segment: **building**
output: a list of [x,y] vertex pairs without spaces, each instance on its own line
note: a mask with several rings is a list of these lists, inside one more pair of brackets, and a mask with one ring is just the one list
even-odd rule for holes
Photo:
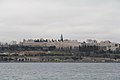
[[116,43],[109,41],[110,40],[98,42],[95,40],[88,39],[86,42],[81,43],[80,47],[81,46],[97,46],[103,50],[105,51],[112,50],[110,51],[115,51],[115,50],[120,48],[120,47],[119,43]]
[[93,46],[98,46],[98,42],[95,40],[89,39],[86,41],[86,45]]
[[101,41],[99,44],[99,46],[103,47],[107,50],[109,50],[114,51],[120,47],[118,43],[116,43],[112,42],[108,40],[106,41]]
[[64,41],[63,36],[64,35],[61,35],[60,40],[55,40],[51,39],[53,40],[46,39],[40,38],[42,39],[34,39],[36,40],[30,39],[26,40],[24,39],[22,43],[22,45],[27,46],[48,46],[46,47],[55,46],[57,48],[70,48],[79,47],[80,44],[81,43],[76,40],[71,40],[65,39]]

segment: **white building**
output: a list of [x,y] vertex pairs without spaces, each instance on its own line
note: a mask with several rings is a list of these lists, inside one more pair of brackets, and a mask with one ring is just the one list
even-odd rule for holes
[[88,39],[86,42],[87,45],[92,46],[98,46],[98,42],[96,40]]
[[70,48],[70,47],[74,48],[75,47],[79,47],[80,44],[81,43],[76,40],[65,40],[62,42],[63,41],[59,42],[49,42],[48,45],[51,46],[56,46],[58,48],[62,48],[60,47],[66,48]]
[[115,43],[110,41],[104,41],[98,42],[95,40],[88,39],[86,42],[82,43],[81,42],[81,46],[85,46],[83,45],[90,46],[98,46],[102,48],[104,50],[109,50],[114,51],[119,48],[120,48],[120,47],[119,43]]
[[25,46],[49,46],[47,47],[51,46],[55,46],[57,48],[68,48],[73,47],[71,48],[78,47],[79,47],[80,44],[81,43],[76,40],[67,40],[67,39],[63,41],[56,41],[58,40],[50,41],[50,40],[47,42],[35,42],[31,40],[32,41],[28,40],[30,41],[24,40],[22,44]]
[[95,40],[89,39],[80,44],[80,46],[85,46],[83,45],[90,46],[98,46],[98,42]]
[[104,47],[107,49],[105,50],[110,50],[114,51],[118,48],[120,47],[118,43],[116,43],[108,41],[101,41],[99,44],[99,46]]

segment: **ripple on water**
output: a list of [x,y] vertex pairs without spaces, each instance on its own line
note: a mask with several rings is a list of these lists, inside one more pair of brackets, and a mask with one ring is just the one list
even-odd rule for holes
[[0,80],[120,80],[120,64],[118,63],[1,63],[0,66]]

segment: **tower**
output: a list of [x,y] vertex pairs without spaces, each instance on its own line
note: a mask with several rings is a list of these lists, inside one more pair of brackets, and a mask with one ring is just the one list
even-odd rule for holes
[[63,42],[64,41],[63,36],[61,33],[61,39],[59,39]]

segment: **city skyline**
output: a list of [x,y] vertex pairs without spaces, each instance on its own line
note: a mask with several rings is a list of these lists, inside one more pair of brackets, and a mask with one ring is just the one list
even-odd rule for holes
[[8,41],[15,40],[20,41],[27,38],[49,38],[58,39],[60,38],[59,34],[63,34],[65,38],[78,40],[81,41],[88,39],[105,40],[110,40],[114,42],[120,42],[119,33],[120,35],[120,22],[119,24],[120,18],[120,13],[119,8],[120,10],[120,4],[119,6],[120,1],[118,0],[70,0],[22,0],[0,0],[0,29],[0,41]]

